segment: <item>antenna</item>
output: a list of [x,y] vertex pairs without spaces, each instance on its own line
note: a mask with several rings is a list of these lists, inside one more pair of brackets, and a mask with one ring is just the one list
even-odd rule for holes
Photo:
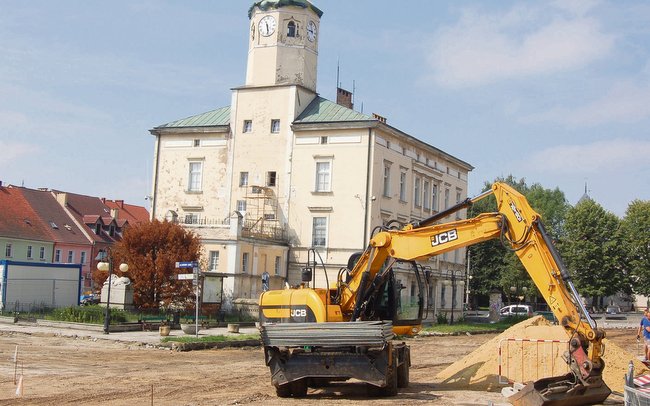
[[340,58],[337,58],[337,71],[336,82],[336,86],[337,88],[340,87]]
[[354,102],[354,99],[356,87],[355,80],[353,80],[352,97],[352,102]]

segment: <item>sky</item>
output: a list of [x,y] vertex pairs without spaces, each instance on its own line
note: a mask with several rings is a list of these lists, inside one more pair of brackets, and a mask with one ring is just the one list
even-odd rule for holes
[[[313,3],[323,11],[319,35],[318,94],[335,101],[338,68],[340,86],[354,92],[355,110],[383,115],[391,125],[476,167],[469,175],[469,196],[478,195],[486,182],[509,175],[563,191],[569,203],[574,205],[585,192],[607,210],[621,217],[633,199],[650,200],[650,2],[642,0],[474,1],[317,0]],[[34,188],[44,187],[124,201],[149,208],[154,141],[148,130],[162,124],[229,105],[232,87],[244,85],[249,31],[248,9],[253,0],[212,1],[198,0],[29,0],[0,0],[0,182]]]

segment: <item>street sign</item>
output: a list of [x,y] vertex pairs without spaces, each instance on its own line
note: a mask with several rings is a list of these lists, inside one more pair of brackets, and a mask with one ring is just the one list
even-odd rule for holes
[[178,280],[190,280],[194,279],[195,275],[196,274],[190,273],[188,274],[178,274],[177,276]]
[[185,261],[183,262],[176,262],[176,264],[175,264],[177,268],[193,268],[198,267],[198,262],[196,261]]

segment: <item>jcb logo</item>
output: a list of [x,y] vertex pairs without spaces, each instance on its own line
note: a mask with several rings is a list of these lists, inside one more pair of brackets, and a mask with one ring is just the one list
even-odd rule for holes
[[291,317],[306,317],[307,314],[306,309],[292,309],[290,315],[291,313]]
[[509,205],[515,216],[518,222],[524,221],[523,220],[522,216],[517,207],[513,201],[510,201]]
[[453,241],[459,238],[456,229],[445,232],[435,235],[431,237],[431,246],[433,247]]

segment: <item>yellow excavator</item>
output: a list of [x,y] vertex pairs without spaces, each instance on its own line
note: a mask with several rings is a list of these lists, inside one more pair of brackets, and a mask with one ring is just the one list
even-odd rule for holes
[[[312,266],[303,269],[303,282],[299,287],[263,292],[259,301],[262,340],[264,345],[265,361],[271,372],[272,382],[279,397],[301,397],[306,395],[307,388],[352,378],[365,382],[371,395],[395,396],[399,388],[408,386],[411,359],[408,344],[393,339],[395,335],[414,335],[421,329],[424,299],[421,287],[427,282],[423,270],[416,262],[463,247],[498,238],[514,251],[570,339],[564,357],[571,371],[564,376],[544,378],[530,383],[507,400],[516,406],[538,406],[587,405],[601,403],[612,393],[602,379],[604,364],[602,357],[605,331],[598,328],[584,306],[572,282],[571,277],[543,224],[539,214],[532,209],[523,195],[504,183],[495,183],[490,190],[422,221],[405,225],[398,229],[382,228],[373,235],[366,251],[352,256],[347,267],[340,270],[336,281],[325,288],[310,288]],[[473,218],[440,224],[436,223],[490,195],[494,195],[498,212],[481,214]],[[403,304],[401,291],[405,288],[397,275],[415,275],[413,284],[419,287],[421,293],[410,293],[418,299]]]

